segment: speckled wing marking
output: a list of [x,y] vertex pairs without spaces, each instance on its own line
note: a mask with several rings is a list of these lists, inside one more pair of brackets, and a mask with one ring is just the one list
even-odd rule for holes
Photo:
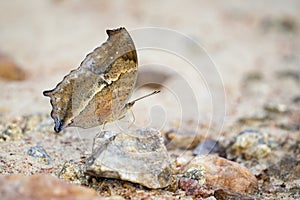
[[53,90],[43,92],[44,95],[50,97],[50,101],[52,106],[51,116],[54,120],[55,124],[54,130],[59,133],[63,128],[71,126],[86,128],[92,127],[118,119],[126,112],[125,108],[133,90],[137,76],[137,56],[134,44],[129,34],[124,27],[113,30],[107,30],[108,38],[106,42],[96,49],[86,57],[78,68],[72,71],[67,75],[63,79]]

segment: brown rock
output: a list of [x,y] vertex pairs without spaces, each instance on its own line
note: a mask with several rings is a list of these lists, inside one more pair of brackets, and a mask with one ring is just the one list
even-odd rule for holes
[[19,81],[24,80],[26,79],[26,75],[25,71],[20,68],[12,59],[0,52],[0,77],[8,80],[12,80]]
[[93,200],[100,199],[95,191],[91,189],[82,186],[70,184],[53,176],[44,174],[28,176],[19,174],[15,175],[10,175],[0,176],[0,192],[2,200],[13,200],[17,199],[28,200],[32,200],[49,199],[56,200],[60,199],[69,200],[83,200],[88,199]]
[[191,161],[182,169],[183,173],[191,168],[196,168],[203,167],[207,171],[204,175],[206,179],[206,185],[211,187],[215,190],[220,189],[227,189],[239,193],[254,193],[257,189],[257,181],[255,177],[248,169],[241,165],[223,158],[211,155],[205,156],[197,156]]

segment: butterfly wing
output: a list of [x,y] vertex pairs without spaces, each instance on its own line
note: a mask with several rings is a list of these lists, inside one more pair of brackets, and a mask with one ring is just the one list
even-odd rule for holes
[[55,131],[58,132],[64,128],[70,126],[75,126],[85,128],[93,127],[119,118],[121,111],[130,97],[134,87],[137,76],[137,56],[134,44],[129,34],[124,27],[113,30],[107,30],[108,40],[86,57],[77,69],[70,72],[53,90],[45,91],[43,95],[49,96],[52,107],[51,116],[54,120],[55,124]]

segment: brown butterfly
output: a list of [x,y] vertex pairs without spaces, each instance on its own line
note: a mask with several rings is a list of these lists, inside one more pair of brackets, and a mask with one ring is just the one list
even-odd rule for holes
[[[54,120],[55,124],[54,131],[59,132],[66,127],[76,127],[89,128],[110,122],[120,118],[125,115],[126,111],[132,106],[136,100],[131,102],[127,103],[133,91],[137,76],[138,62],[135,46],[129,34],[125,28],[118,29],[106,31],[109,37],[106,42],[89,54],[85,58],[77,69],[73,70],[67,75],[63,79],[54,89],[42,93],[50,98],[50,102],[52,106],[51,116]],[[151,94],[160,92],[156,91]]]

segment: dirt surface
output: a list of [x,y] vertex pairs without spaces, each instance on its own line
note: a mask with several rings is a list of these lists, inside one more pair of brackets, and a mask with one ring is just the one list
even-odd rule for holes
[[[161,94],[139,101],[133,111],[138,126],[150,126],[160,129],[163,134],[167,134],[171,129],[179,129],[184,133],[194,132],[199,142],[208,138],[218,141],[221,150],[217,153],[221,156],[244,165],[255,175],[259,182],[259,190],[250,198],[265,199],[300,199],[300,36],[300,2],[296,0],[278,1],[270,0],[241,2],[236,0],[224,1],[156,1],[86,1],[68,0],[22,1],[0,1],[0,83],[1,87],[0,100],[0,174],[14,174],[19,173],[28,175],[42,173],[59,174],[62,166],[71,160],[76,163],[81,163],[91,153],[93,138],[101,127],[85,130],[78,128],[70,128],[57,135],[53,130],[53,122],[49,115],[51,108],[48,98],[42,96],[42,91],[53,88],[71,70],[77,68],[86,55],[106,40],[106,29],[125,27],[133,34],[133,40],[137,42],[140,69],[139,86],[152,81],[152,83],[137,90],[133,96],[138,97],[158,88],[162,90]],[[213,61],[208,65],[219,72],[210,78],[203,72],[201,78],[197,77],[183,58],[169,52],[157,51],[148,51],[139,43],[141,38],[148,42],[148,35],[140,37],[137,31],[148,27],[164,28],[175,33],[182,33],[188,38],[195,40],[204,50],[200,53],[193,47],[179,41],[175,49],[187,51],[186,61],[199,57],[204,67],[207,60]],[[188,196],[184,191],[150,190],[137,185],[121,181],[102,179],[95,183],[85,183],[104,196],[118,195],[128,198],[138,198],[154,196],[165,198],[176,198]],[[171,157],[187,160],[193,157],[193,147],[178,148],[175,143],[165,140]],[[42,146],[44,152],[35,156],[30,155],[29,150],[36,146]],[[214,83],[222,81],[222,92],[214,96]],[[113,129],[123,126],[124,121],[106,125],[105,129]],[[215,109],[219,111],[217,121],[211,121]],[[257,140],[248,138],[244,131],[252,132]],[[239,141],[251,141],[248,146]],[[262,144],[260,151],[252,150]],[[159,43],[165,43],[160,38],[156,38]],[[223,108],[227,113],[222,115]],[[224,91],[225,99],[221,98]]]

